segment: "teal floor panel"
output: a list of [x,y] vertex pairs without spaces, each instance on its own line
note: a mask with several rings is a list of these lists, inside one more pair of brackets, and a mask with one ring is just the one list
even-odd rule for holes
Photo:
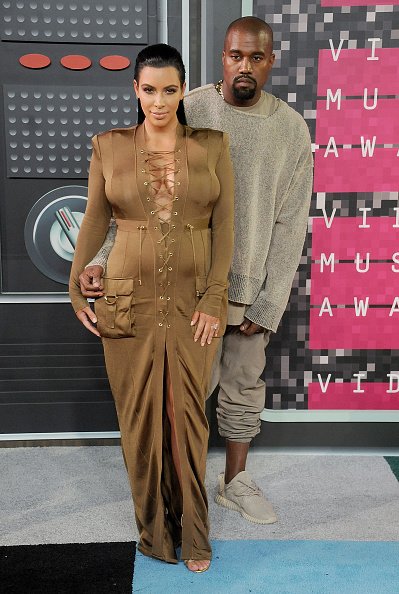
[[213,561],[210,569],[202,574],[191,574],[182,563],[171,565],[149,558],[137,551],[133,583],[133,592],[143,594],[229,594],[399,594],[399,542],[308,541],[213,541]]

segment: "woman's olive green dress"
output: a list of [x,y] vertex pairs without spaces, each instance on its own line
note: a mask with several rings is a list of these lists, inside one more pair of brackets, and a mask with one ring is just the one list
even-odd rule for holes
[[[119,419],[124,457],[128,471],[140,536],[139,549],[145,554],[170,562],[177,561],[175,548],[181,543],[181,559],[210,559],[211,552],[208,536],[208,506],[204,484],[208,436],[208,425],[204,410],[213,359],[226,324],[227,280],[233,249],[233,177],[226,134],[208,129],[194,129],[178,124],[175,151],[170,154],[173,172],[169,177],[170,203],[160,205],[156,195],[162,176],[156,165],[156,154],[145,150],[144,126],[109,131],[93,138],[93,153],[90,167],[88,204],[77,242],[70,283],[70,295],[75,312],[88,304],[80,293],[78,276],[102,245],[112,216],[117,220],[117,236],[108,261],[104,282],[105,296],[96,301],[95,307],[104,348],[107,371]],[[194,328],[189,324],[195,309],[222,319],[218,337],[203,347],[193,340]],[[181,476],[181,488],[171,453],[171,431],[176,437]],[[174,417],[171,422],[166,410],[166,392],[173,394],[172,408]],[[166,209],[170,210],[168,220],[161,218]],[[173,390],[165,390],[169,381]]]

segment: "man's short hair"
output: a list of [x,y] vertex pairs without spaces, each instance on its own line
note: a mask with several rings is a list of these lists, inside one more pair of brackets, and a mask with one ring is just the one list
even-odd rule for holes
[[268,36],[271,46],[271,50],[273,47],[273,31],[270,25],[263,20],[257,17],[253,16],[244,16],[246,17],[241,17],[233,21],[227,28],[225,36],[225,40],[231,31],[239,29],[245,29],[256,35],[263,31]]

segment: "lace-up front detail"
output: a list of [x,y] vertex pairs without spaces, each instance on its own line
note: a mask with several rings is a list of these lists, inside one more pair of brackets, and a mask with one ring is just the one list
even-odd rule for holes
[[180,171],[177,166],[178,160],[175,155],[175,151],[164,151],[160,152],[150,151],[146,151],[147,155],[145,160],[150,178],[148,182],[149,188],[149,201],[155,206],[151,212],[152,215],[158,215],[160,223],[170,223],[172,215],[174,202],[179,199],[174,196],[175,188],[175,175]]
[[165,326],[170,327],[170,322],[168,318],[168,309],[170,282],[169,277],[173,270],[174,249],[176,240],[175,235],[176,226],[174,221],[178,214],[177,203],[179,199],[176,190],[180,183],[178,176],[180,172],[180,148],[173,151],[153,151],[142,149],[144,167],[141,172],[146,174],[147,178],[144,184],[147,188],[146,197],[150,210],[149,214],[153,220],[153,229],[159,233],[157,241],[159,248],[158,256],[159,260],[158,270],[159,278],[159,293],[158,297],[160,307],[158,311],[159,317],[159,326]]

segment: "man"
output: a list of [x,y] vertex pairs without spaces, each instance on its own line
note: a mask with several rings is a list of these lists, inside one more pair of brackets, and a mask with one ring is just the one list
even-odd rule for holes
[[[264,497],[245,469],[250,442],[260,431],[260,414],[264,407],[265,385],[260,378],[265,366],[265,348],[272,332],[276,331],[287,304],[295,272],[298,266],[306,233],[312,183],[312,158],[309,132],[304,119],[284,102],[262,91],[274,62],[272,30],[268,24],[255,17],[243,17],[231,23],[226,32],[222,57],[223,80],[189,92],[184,101],[188,124],[194,127],[209,127],[229,133],[232,158],[235,176],[235,248],[230,277],[228,327],[222,340],[220,358],[215,364],[213,388],[219,383],[217,414],[220,434],[226,438],[226,473],[220,475],[216,502],[239,513],[251,522],[262,524],[274,523],[277,519],[272,506]],[[103,263],[101,268],[89,265],[81,276],[82,291],[85,296],[98,296],[103,272],[115,232],[111,228],[110,237],[91,264]],[[93,332],[94,312],[90,321],[83,314],[82,322]]]

